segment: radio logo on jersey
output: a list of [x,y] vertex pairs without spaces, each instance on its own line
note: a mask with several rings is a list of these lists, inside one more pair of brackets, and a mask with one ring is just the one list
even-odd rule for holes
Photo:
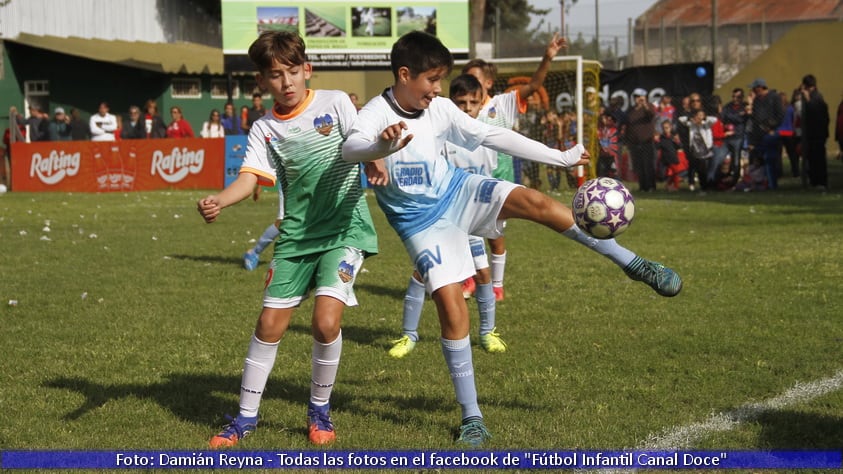
[[155,150],[152,155],[151,172],[152,175],[159,174],[163,180],[169,183],[177,183],[182,180],[190,174],[198,174],[202,171],[204,163],[204,149],[196,150],[190,150],[185,147],[180,149],[176,146],[169,155],[165,155],[161,150]]
[[39,153],[33,154],[30,167],[30,177],[36,177],[42,182],[49,185],[55,184],[59,182],[67,176],[74,176],[79,172],[80,166],[80,153],[66,153],[62,150],[60,151],[52,150],[47,156],[43,156]]
[[424,163],[399,163],[394,165],[393,172],[393,179],[397,186],[402,188],[415,187],[413,186],[423,187],[430,183],[426,167]]

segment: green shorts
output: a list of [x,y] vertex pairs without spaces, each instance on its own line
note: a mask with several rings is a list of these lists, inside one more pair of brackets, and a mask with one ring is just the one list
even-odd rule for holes
[[364,254],[360,249],[345,247],[325,252],[289,258],[273,258],[266,278],[263,305],[270,308],[288,308],[297,307],[308,295],[311,290],[315,290],[315,296],[330,296],[342,302],[347,306],[356,306],[357,302],[353,289],[354,281],[362,266]]
[[498,154],[498,160],[497,167],[492,172],[492,176],[495,178],[511,182],[515,182],[513,159],[512,157],[508,155]]

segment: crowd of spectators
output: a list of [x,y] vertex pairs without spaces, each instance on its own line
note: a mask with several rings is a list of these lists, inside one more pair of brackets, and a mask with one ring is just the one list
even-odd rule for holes
[[[247,135],[252,124],[266,113],[261,94],[255,93],[252,98],[252,107],[243,106],[239,114],[235,114],[235,105],[229,102],[225,104],[222,115],[218,109],[211,109],[208,120],[203,122],[197,136],[192,124],[183,117],[182,110],[179,106],[170,107],[170,120],[166,121],[159,115],[157,102],[153,99],[148,99],[142,108],[132,104],[125,115],[112,113],[109,105],[106,101],[100,103],[96,112],[87,121],[82,118],[78,109],[72,108],[68,114],[63,107],[55,107],[52,117],[37,105],[29,105],[29,114],[26,118],[14,107],[10,107],[10,119],[19,125],[13,141],[27,141],[31,142],[80,140],[105,141],[157,138],[187,138],[191,137],[216,138],[234,135]],[[7,149],[11,140],[12,126],[5,131],[4,144]]]
[[[729,103],[723,104],[719,96],[703,97],[695,92],[676,101],[666,94],[653,103],[648,102],[646,90],[633,90],[631,106],[625,111],[617,99],[600,108],[598,134],[600,153],[597,162],[597,175],[638,182],[640,191],[655,191],[658,182],[664,182],[667,191],[678,191],[685,180],[688,190],[755,190],[776,189],[780,178],[787,172],[794,177],[801,177],[803,186],[824,190],[828,188],[826,141],[829,137],[830,114],[828,105],[818,89],[816,77],[808,73],[792,92],[781,92],[769,87],[765,80],[760,78],[749,84],[747,93],[741,88],[734,88]],[[837,108],[836,140],[840,143],[843,137],[843,100]],[[783,165],[784,153],[791,164],[786,171]]]

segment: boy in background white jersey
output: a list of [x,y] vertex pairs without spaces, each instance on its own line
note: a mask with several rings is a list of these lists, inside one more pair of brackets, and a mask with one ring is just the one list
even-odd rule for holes
[[[497,70],[494,64],[478,58],[470,60],[462,69],[462,74],[470,74],[476,77],[482,85],[481,108],[477,117],[486,123],[511,129],[515,126],[518,116],[527,111],[527,99],[542,87],[553,59],[559,51],[567,49],[567,40],[554,33],[536,70],[527,84],[522,84],[503,94],[491,95],[493,85],[497,75]],[[505,242],[505,237],[489,239],[491,255],[491,270],[493,289],[497,302],[505,298],[504,279],[507,254]],[[497,166],[493,172],[493,177],[514,182],[515,180],[512,156],[499,152]],[[474,292],[474,280],[470,278],[463,283],[463,291],[467,296]]]
[[295,307],[313,290],[315,295],[312,323],[313,338],[311,392],[307,413],[309,441],[317,446],[331,443],[337,438],[330,415],[330,397],[338,368],[342,347],[341,320],[344,308],[358,304],[352,287],[365,257],[377,252],[376,234],[360,184],[359,165],[341,160],[340,147],[358,113],[345,92],[306,89],[306,81],[311,77],[312,68],[306,57],[304,41],[296,32],[264,32],[249,48],[249,58],[257,66],[257,83],[273,95],[275,102],[271,112],[255,122],[250,130],[245,160],[237,179],[221,192],[198,201],[198,210],[207,222],[214,222],[222,209],[249,197],[258,183],[269,186],[277,182],[283,193],[283,218],[279,226],[280,236],[267,277],[262,309],[246,357],[242,376],[239,415],[208,443],[213,449],[233,446],[256,429],[260,401],[276,357],[278,345],[288,326]]
[[542,193],[513,183],[468,173],[454,166],[445,159],[446,141],[471,150],[481,146],[548,164],[567,167],[588,163],[588,152],[580,145],[563,152],[526,138],[511,130],[492,126],[471,118],[449,100],[440,97],[441,83],[453,67],[453,59],[447,48],[434,36],[414,30],[395,41],[390,56],[395,83],[364,106],[343,146],[343,158],[353,162],[386,159],[380,186],[375,187],[376,197],[389,222],[404,244],[416,271],[422,276],[427,290],[436,304],[440,322],[442,350],[461,410],[461,422],[458,442],[476,448],[491,438],[478,405],[469,335],[469,316],[460,283],[476,272],[468,241],[470,235],[495,238],[502,234],[501,221],[510,218],[528,219],[546,226],[594,250],[612,260],[633,279],[644,281],[665,297],[677,295],[681,288],[681,280],[676,273],[660,264],[642,259],[612,240],[595,240],[576,227],[570,208]]

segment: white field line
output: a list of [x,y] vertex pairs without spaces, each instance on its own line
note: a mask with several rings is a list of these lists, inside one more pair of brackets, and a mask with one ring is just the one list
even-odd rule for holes
[[754,420],[764,413],[780,410],[795,405],[809,402],[815,399],[843,388],[843,369],[831,377],[807,383],[798,383],[787,391],[776,397],[757,403],[749,403],[732,410],[711,415],[708,419],[702,422],[685,426],[675,427],[659,435],[651,435],[638,447],[642,450],[654,450],[688,448],[692,447],[703,438],[713,433],[732,430],[740,424]]
[[[684,426],[674,427],[658,435],[652,434],[634,449],[640,451],[665,451],[691,448],[702,439],[714,433],[729,431],[741,424],[758,419],[762,414],[779,410],[810,401],[839,390],[843,387],[843,369],[831,377],[807,383],[797,382],[794,386],[778,396],[758,403],[748,403],[732,410],[711,415],[705,421]],[[634,469],[621,469],[619,470],[603,470],[597,471],[603,474],[629,472],[634,472]]]

